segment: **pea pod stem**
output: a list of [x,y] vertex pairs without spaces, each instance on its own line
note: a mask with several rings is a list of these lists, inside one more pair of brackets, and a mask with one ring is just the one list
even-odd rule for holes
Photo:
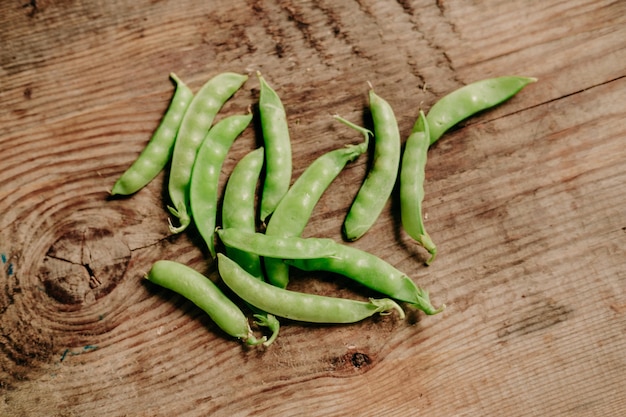
[[280,323],[276,317],[272,314],[263,311],[253,306],[248,303],[251,308],[258,311],[257,313],[253,315],[255,319],[255,323],[260,326],[265,327],[271,332],[271,336],[265,341],[263,343],[264,346],[270,346],[277,338],[279,334],[280,328]]
[[427,266],[435,260],[437,252],[436,246],[427,232],[424,225],[422,207],[424,192],[425,169],[429,144],[429,125],[423,112],[420,110],[421,130],[414,130],[406,141],[404,153],[402,159],[400,173],[400,197],[401,219],[402,225],[407,234],[430,253],[430,257],[426,262]]
[[362,150],[359,154],[366,152],[369,146],[369,140],[370,136],[374,136],[374,133],[369,130],[350,121],[338,115],[333,115],[333,118],[354,130],[362,134],[364,138],[364,142],[358,145]]
[[401,318],[405,317],[404,312],[400,306],[391,299],[370,299],[369,302],[302,293],[276,287],[256,279],[237,264],[222,254],[218,253],[218,267],[221,278],[231,290],[245,301],[271,314],[293,320],[314,323],[335,324],[352,323],[360,321],[377,313],[386,314],[393,310],[397,311]]

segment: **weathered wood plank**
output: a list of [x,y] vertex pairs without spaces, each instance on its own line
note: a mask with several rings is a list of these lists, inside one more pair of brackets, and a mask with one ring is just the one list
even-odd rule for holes
[[[114,415],[152,416],[311,415],[621,415],[625,412],[626,284],[625,205],[626,71],[626,3],[588,0],[544,2],[378,1],[126,1],[107,2],[4,2],[0,7],[0,248],[0,414],[5,415]],[[293,141],[294,179],[321,153],[361,138],[329,117],[334,113],[367,124],[367,82],[394,106],[403,137],[409,132],[420,106],[426,109],[448,91],[481,78],[514,73],[540,78],[503,106],[470,119],[440,140],[429,152],[425,203],[427,226],[441,254],[431,267],[422,266],[426,255],[399,229],[398,200],[393,198],[371,232],[352,244],[383,257],[431,291],[434,304],[447,303],[446,312],[430,318],[411,311],[404,322],[391,315],[348,326],[311,326],[285,321],[278,341],[267,350],[245,348],[219,331],[200,311],[176,295],[150,285],[140,278],[156,259],[181,260],[218,280],[193,231],[173,238],[168,233],[164,174],[130,199],[107,199],[108,189],[146,144],[167,105],[173,87],[166,77],[173,70],[196,91],[211,76],[226,69],[250,74],[250,80],[224,109],[223,114],[241,113],[259,98],[254,72],[260,69],[285,102]],[[320,201],[304,234],[341,239],[340,225],[368,165],[366,156],[349,165]],[[337,276],[295,272],[292,289],[349,297],[367,297],[370,293]],[[220,188],[237,161],[260,142],[251,128],[236,142],[224,166]]]

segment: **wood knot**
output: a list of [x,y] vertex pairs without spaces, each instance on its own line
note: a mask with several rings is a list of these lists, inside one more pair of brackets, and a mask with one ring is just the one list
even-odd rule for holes
[[356,373],[364,373],[373,367],[374,359],[371,355],[365,352],[361,349],[357,349],[351,346],[343,355],[333,358],[331,361],[333,372],[333,376],[350,376]]
[[359,352],[354,352],[356,353],[353,353],[350,359],[351,364],[356,368],[360,368],[368,365],[371,364],[371,360],[369,356],[367,354]]
[[70,230],[59,237],[50,247],[39,268],[39,277],[48,295],[63,305],[78,307],[91,304],[111,292],[124,275],[130,259],[130,248],[113,233],[106,229],[86,226],[79,229]]

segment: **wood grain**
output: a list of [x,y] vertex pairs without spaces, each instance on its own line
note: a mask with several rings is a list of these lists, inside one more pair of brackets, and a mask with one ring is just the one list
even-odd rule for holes
[[[618,1],[398,1],[350,0],[146,1],[79,1],[2,1],[0,17],[0,343],[0,416],[242,416],[246,415],[371,416],[427,415],[434,416],[512,415],[621,416],[626,412],[626,213],[626,123],[626,3]],[[426,256],[400,228],[397,197],[392,199],[372,230],[353,245],[383,257],[430,291],[434,303],[449,306],[443,314],[429,317],[410,310],[406,321],[393,316],[376,317],[351,326],[316,326],[284,321],[279,339],[268,349],[250,349],[229,338],[192,304],[141,279],[155,259],[176,259],[220,281],[194,230],[172,237],[167,228],[165,173],[131,198],[109,198],[110,186],[141,151],[163,115],[174,88],[167,75],[174,71],[196,91],[210,76],[225,70],[252,75],[219,116],[243,112],[258,99],[257,69],[275,87],[286,107],[292,138],[295,178],[320,154],[361,138],[330,118],[334,113],[367,125],[367,82],[394,107],[403,138],[407,136],[420,108],[428,109],[440,96],[474,80],[505,74],[534,76],[540,79],[504,105],[471,118],[444,136],[430,151],[425,183],[427,226],[441,253],[430,268],[423,265]],[[368,166],[365,156],[347,166],[320,201],[304,234],[341,239],[340,226]],[[339,276],[293,272],[292,289],[359,299],[372,294]],[[235,142],[224,165],[220,190],[238,159],[261,142],[252,128]]]

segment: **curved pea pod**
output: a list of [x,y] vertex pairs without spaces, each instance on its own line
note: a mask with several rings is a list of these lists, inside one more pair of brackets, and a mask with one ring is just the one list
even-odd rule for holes
[[115,183],[111,191],[111,195],[130,195],[140,190],[156,177],[165,167],[170,159],[180,125],[183,117],[194,96],[190,88],[173,73],[169,75],[176,85],[176,89],[166,112],[150,140],[146,146],[137,158]]
[[[361,133],[365,138],[364,142],[354,145],[350,145],[327,152],[311,163],[294,183],[277,206],[265,230],[265,235],[284,236],[300,236],[307,224],[318,201],[329,186],[342,171],[346,165],[354,160],[367,151],[369,131],[336,116],[338,120]],[[264,258],[264,263],[267,279],[271,284],[284,288],[288,285],[289,278],[289,267],[278,259]]]
[[[384,260],[368,252],[324,238],[280,237],[257,233],[253,235],[249,233],[243,233],[234,229],[224,230],[217,231],[225,245],[252,252],[267,257],[281,259],[289,265],[307,271],[326,271],[341,274],[363,285],[389,297],[412,304],[417,308],[430,315],[443,311],[444,307],[434,308],[431,303],[428,292],[415,284],[407,275],[400,271]],[[324,252],[328,253],[318,257],[317,255]]]
[[231,146],[246,128],[252,120],[252,114],[236,115],[225,117],[210,129],[197,152],[196,159],[193,166],[189,187],[189,201],[194,223],[205,242],[212,257],[215,258],[215,244],[214,240],[217,217],[219,177],[223,163]]
[[[222,207],[222,225],[224,229],[234,228],[244,230],[252,233],[256,233],[256,224],[255,195],[264,159],[264,149],[261,147],[245,155],[235,166],[229,178],[224,191]],[[226,253],[228,257],[234,260],[255,277],[264,279],[261,261],[258,255],[233,248],[227,247]]]
[[259,110],[264,143],[266,160],[265,177],[262,192],[260,208],[260,215],[262,222],[271,215],[289,188],[291,182],[292,166],[291,144],[285,109],[277,93],[269,85],[261,75],[257,73],[260,84]]
[[209,279],[195,270],[183,264],[174,261],[160,260],[155,262],[145,278],[158,285],[173,291],[188,299],[208,314],[211,319],[225,332],[231,336],[243,340],[246,344],[255,345],[265,342],[265,338],[257,339],[253,334],[246,318],[242,311]]
[[[435,142],[449,129],[461,121],[479,112],[495,106],[511,98],[527,85],[538,80],[532,77],[508,76],[480,80],[462,87],[439,99],[431,108],[426,116],[430,129],[430,145]],[[412,131],[423,131],[422,121],[418,118]]]
[[323,296],[292,291],[276,287],[254,278],[236,263],[218,252],[218,267],[221,278],[228,287],[244,301],[274,315],[298,321],[313,323],[338,324],[358,322],[377,313],[386,314],[394,310],[398,312],[400,318],[405,318],[404,313],[400,306],[391,299],[371,299],[367,302],[349,299]]
[[343,232],[346,239],[350,241],[357,240],[369,230],[380,215],[388,201],[394,187],[398,173],[401,150],[401,143],[399,130],[394,113],[389,103],[370,90],[369,94],[370,106],[374,128],[374,157],[370,168],[347,214],[343,224]]
[[[222,207],[222,227],[227,228],[237,228],[252,233],[256,232],[255,192],[264,160],[264,151],[262,147],[248,153],[236,164],[227,182],[224,193]],[[249,273],[259,280],[264,280],[260,257],[256,254],[226,246],[225,250],[228,257],[236,262]],[[248,306],[253,310],[256,324],[268,328],[272,334],[264,344],[269,347],[276,339],[280,330],[280,324],[276,317],[252,306]]]
[[191,216],[189,212],[189,185],[192,171],[198,149],[209,130],[217,113],[228,99],[244,84],[248,77],[245,75],[228,72],[224,72],[217,75],[206,82],[196,94],[186,111],[181,124],[173,151],[168,187],[169,196],[172,204],[168,209],[172,215],[178,219],[179,226],[174,226],[170,219],[170,229],[172,233],[179,233],[185,230],[191,222]]
[[423,130],[414,131],[407,139],[400,169],[400,197],[401,219],[402,225],[407,234],[430,253],[430,257],[426,262],[427,266],[435,260],[437,252],[436,246],[427,232],[423,220],[422,205],[424,194],[425,167],[427,159],[427,153],[429,146],[429,126],[423,112],[419,111]]
[[336,248],[335,242],[331,239],[322,238],[310,239],[306,239],[294,237],[269,236],[262,233],[252,233],[239,229],[234,229],[218,229],[217,234],[225,246],[256,254],[260,256],[280,259],[287,258],[313,258],[333,255]]
[[286,258],[284,262],[299,269],[307,271],[327,271],[342,275],[391,298],[408,303],[429,315],[436,314],[444,310],[445,306],[436,308],[431,304],[428,292],[418,286],[405,274],[384,260],[368,252],[346,245],[337,244],[334,255],[315,259]]

